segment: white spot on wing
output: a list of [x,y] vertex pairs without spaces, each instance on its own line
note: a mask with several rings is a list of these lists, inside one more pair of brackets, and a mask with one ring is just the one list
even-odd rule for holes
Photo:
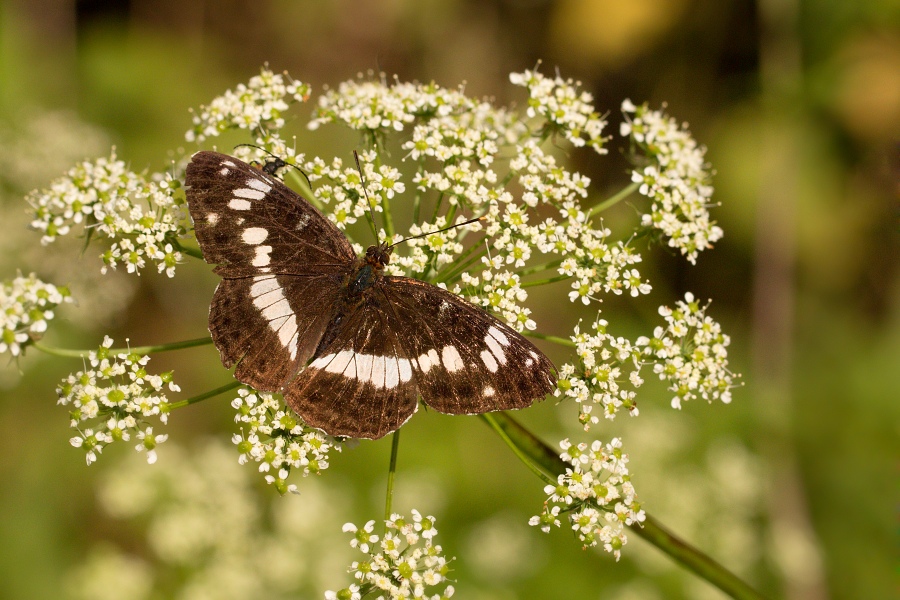
[[455,346],[449,345],[442,348],[442,361],[446,369],[450,372],[455,372],[460,370],[465,366]]
[[230,209],[237,210],[250,210],[252,205],[249,201],[245,200],[236,199],[232,199],[228,205]]
[[386,369],[386,357],[382,356],[373,356],[373,364],[369,381],[377,388],[385,387]]
[[436,349],[431,349],[426,353],[421,355],[418,359],[419,367],[425,374],[434,366],[440,364],[440,359]]
[[261,311],[263,318],[271,322],[283,316],[289,316],[294,317],[294,314],[287,300],[282,296],[280,300],[268,306]]
[[206,217],[206,220],[209,225],[216,225],[219,219],[219,217],[218,213],[208,213]]
[[314,365],[320,361],[326,361],[327,366],[324,371],[339,374],[343,373],[351,362],[354,356],[353,351],[344,350],[335,355],[328,355],[314,361]]
[[483,396],[488,397],[492,397],[495,395],[495,391],[493,387],[489,386],[486,386],[483,390]]
[[490,351],[500,364],[506,364],[507,361],[502,347],[495,338],[490,335],[485,336],[485,341]]
[[272,249],[272,246],[264,245],[266,246],[257,246],[255,249],[255,255],[251,264],[256,267],[264,267],[268,265],[271,259],[269,255]]
[[[251,297],[255,298],[264,294],[277,290],[280,292],[281,289],[275,277],[273,276],[258,276],[253,278],[254,283],[251,285],[250,292]],[[258,307],[257,300],[254,300],[254,304]]]
[[365,381],[371,379],[375,356],[366,354],[355,354],[355,369],[352,374],[348,374],[351,367],[349,365],[347,370],[345,370],[344,375],[348,377],[357,378]]
[[308,214],[304,214],[297,223],[294,230],[301,231],[308,225],[310,220],[310,216]]
[[226,176],[230,171],[230,169],[226,167],[222,167],[224,168],[220,169],[219,174],[222,176]]
[[407,359],[399,359],[397,365],[398,363],[399,377],[401,382],[405,382],[409,381],[412,377],[412,370],[410,361]]
[[219,164],[225,165],[231,167],[235,167],[236,165],[233,161],[229,160],[226,160]]
[[237,198],[244,198],[254,200],[261,200],[265,197],[265,193],[257,189],[245,188],[237,188],[231,193]]
[[268,236],[268,232],[265,228],[257,227],[252,227],[245,229],[242,233],[242,239],[245,243],[253,245],[261,244]]
[[247,181],[247,185],[251,188],[263,192],[263,194],[267,193],[271,190],[271,186],[264,182],[258,179],[252,178]]
[[309,364],[309,368],[317,369],[321,369],[327,366],[334,357],[335,355],[328,354],[330,355],[324,355],[316,359]]
[[291,317],[288,315],[284,315],[284,316],[277,318],[274,320],[269,322],[269,326],[273,331],[277,332],[281,326],[285,324]]
[[480,356],[485,365],[490,372],[495,373],[498,369],[498,365],[493,354],[487,350],[485,350],[480,353]]
[[297,324],[296,316],[292,314],[288,320],[278,331],[279,340],[285,348],[289,350],[292,360],[296,358],[297,345],[295,338],[298,329]]
[[[370,383],[377,388],[395,389],[401,382],[408,382],[412,377],[411,362],[407,359],[398,359],[392,356],[378,356],[366,354],[357,354],[349,350],[345,350],[335,354],[331,354],[320,357],[310,363],[309,368],[322,369],[330,373],[340,374],[346,377]],[[296,332],[296,323],[287,324],[292,328],[291,336]]]
[[495,339],[501,344],[505,346],[509,346],[510,344],[509,340],[505,333],[501,330],[495,326],[491,326],[488,331],[488,335],[489,335]]

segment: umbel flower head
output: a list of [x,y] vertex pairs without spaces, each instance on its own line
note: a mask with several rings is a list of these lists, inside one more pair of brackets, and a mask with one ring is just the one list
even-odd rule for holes
[[385,534],[381,536],[375,534],[375,521],[369,521],[362,528],[350,523],[343,525],[344,532],[353,534],[350,545],[367,556],[365,560],[353,562],[349,570],[358,583],[336,592],[328,591],[325,595],[326,600],[360,599],[364,596],[386,600],[391,599],[422,598],[428,600],[445,600],[454,594],[454,587],[448,584],[449,563],[453,560],[443,557],[441,546],[434,543],[434,539],[437,534],[434,517],[424,517],[413,508],[411,520],[394,513],[385,523]]
[[581,332],[578,325],[572,338],[576,348],[576,362],[561,366],[557,395],[574,399],[579,405],[579,420],[586,430],[598,423],[601,415],[611,421],[623,407],[633,416],[638,415],[637,390],[644,382],[641,372],[645,365],[651,364],[654,374],[670,384],[668,390],[675,393],[671,401],[672,408],[681,408],[681,402],[699,397],[710,402],[719,400],[726,404],[731,401],[731,389],[735,387],[735,376],[728,368],[727,349],[731,339],[722,332],[720,325],[706,314],[706,308],[695,301],[693,294],[687,292],[684,301],[677,301],[675,310],[662,305],[659,310],[667,325],[655,327],[652,337],[642,336],[633,342],[623,337],[616,337],[607,332],[608,322],[600,318],[593,323],[593,333]]
[[172,371],[153,376],[146,370],[150,356],[127,352],[110,352],[114,341],[107,335],[98,350],[90,353],[87,359],[89,367],[68,376],[57,386],[58,404],[70,407],[70,426],[78,432],[70,441],[73,447],[84,449],[87,465],[95,462],[106,446],[116,441],[129,442],[134,435],[138,442],[134,448],[139,452],[146,452],[148,463],[153,464],[157,461],[156,447],[167,439],[167,434],[155,434],[147,419],[154,418],[163,424],[167,423],[170,406],[164,390],[177,392],[181,389],[174,383]]
[[258,463],[260,472],[265,473],[265,480],[283,494],[288,492],[297,493],[297,485],[286,483],[291,472],[300,472],[304,477],[313,474],[319,474],[329,467],[329,454],[331,450],[340,451],[341,447],[334,439],[317,430],[305,425],[301,419],[270,393],[260,392],[245,387],[238,390],[238,396],[232,401],[232,406],[236,411],[235,422],[242,426],[241,433],[233,436],[232,440],[240,453],[239,463],[244,464],[250,462]]
[[642,216],[642,226],[657,231],[668,240],[668,245],[679,250],[691,263],[695,263],[699,251],[706,249],[723,236],[723,231],[711,220],[708,210],[713,192],[710,167],[705,161],[705,148],[698,145],[688,131],[662,112],[650,110],[647,104],[636,106],[626,99],[621,106],[625,119],[621,127],[621,134],[629,138],[635,146],[643,151],[643,166],[632,172],[632,181],[640,184],[639,192],[652,200],[651,211]]
[[637,500],[627,467],[628,457],[622,451],[622,443],[617,437],[607,444],[595,440],[589,445],[585,443],[574,445],[566,439],[559,443],[563,450],[560,456],[570,466],[565,473],[559,475],[557,485],[547,485],[544,490],[548,497],[541,515],[532,517],[528,524],[539,527],[546,533],[553,527],[561,526],[560,515],[565,514],[573,532],[585,547],[599,545],[619,559],[622,547],[628,542],[624,526],[642,523],[646,517]]
[[173,278],[176,265],[183,260],[178,241],[187,234],[186,214],[183,208],[183,200],[176,198],[175,192],[181,185],[168,174],[158,174],[149,179],[128,169],[113,151],[109,158],[101,158],[94,162],[85,161],[51,184],[49,189],[33,191],[27,198],[32,210],[32,228],[42,233],[41,243],[46,245],[71,232],[74,227],[80,226],[89,240],[95,234],[110,241],[110,246],[101,256],[103,263],[102,272],[124,266],[128,273],[138,274],[150,262],[155,263],[158,272]]
[[20,356],[28,345],[41,338],[47,330],[49,321],[54,318],[56,306],[73,301],[68,289],[40,281],[33,273],[26,277],[20,275],[11,281],[0,283],[0,349],[0,353],[8,353],[14,357]]

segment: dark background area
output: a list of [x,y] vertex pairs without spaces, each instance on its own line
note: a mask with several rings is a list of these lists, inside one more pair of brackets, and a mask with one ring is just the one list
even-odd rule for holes
[[[640,419],[601,427],[596,434],[605,440],[625,429],[638,440],[643,424],[683,420],[692,432],[679,460],[703,470],[722,439],[745,449],[755,462],[758,503],[741,524],[753,534],[730,552],[750,558],[740,573],[773,598],[880,598],[896,592],[898,417],[900,413],[900,289],[897,278],[900,117],[900,6],[893,2],[787,1],[443,0],[403,1],[111,1],[5,0],[0,5],[0,180],[7,223],[24,223],[22,198],[30,188],[45,186],[77,160],[106,155],[111,144],[133,169],[164,170],[174,150],[195,151],[182,137],[191,124],[188,111],[259,72],[263,63],[313,85],[313,94],[374,68],[406,80],[430,81],[521,106],[525,96],[508,79],[509,73],[535,67],[582,81],[617,137],[621,100],[646,101],[689,123],[716,171],[714,214],[726,237],[692,266],[660,249],[643,251],[654,294],[636,309],[621,298],[604,303],[604,317],[627,333],[647,330],[644,315],[690,291],[714,301],[710,311],[732,337],[731,366],[745,376],[731,406],[693,404],[675,413],[661,390],[642,401]],[[0,556],[0,598],[40,597],[63,586],[65,574],[91,545],[110,538],[140,554],[141,545],[95,507],[93,490],[100,472],[127,450],[116,449],[89,470],[68,444],[67,420],[52,391],[60,378],[82,366],[57,358],[9,365],[0,402]],[[523,553],[541,546],[541,562],[507,579],[491,579],[466,564],[462,531],[505,505],[519,525],[540,508],[540,487],[479,423],[444,423],[433,413],[413,420],[405,444],[408,469],[445,469],[444,542],[459,559],[458,588],[478,598],[579,597],[664,598],[701,596],[666,559],[630,562],[631,542],[621,563],[578,549],[565,530],[544,538],[528,528]],[[193,261],[174,278],[122,276],[96,308],[115,315],[106,320],[74,311],[53,327],[60,345],[95,348],[104,333],[143,344],[201,337],[214,280],[206,266]],[[715,537],[733,526],[699,495],[668,498],[668,469],[642,463],[628,437],[638,486],[649,512],[677,525],[680,513],[697,513],[696,529],[673,527],[691,541],[716,550]],[[389,444],[365,444],[339,458],[334,470],[357,486],[358,511],[344,519],[362,523],[378,509]],[[231,417],[223,403],[201,405],[174,417],[169,441],[185,445],[212,433],[227,440]],[[598,198],[625,185],[627,164],[614,141],[609,157],[573,153],[573,167],[591,177]],[[152,359],[158,369],[175,367],[187,395],[220,384],[225,376],[208,347],[191,367],[182,354]],[[17,268],[47,272],[37,237],[9,226],[2,262],[3,278],[14,277]],[[325,157],[350,154],[355,139],[336,129],[310,134],[304,129],[308,105],[296,111],[299,146],[314,141]],[[547,402],[524,417],[551,442],[578,432],[566,429]],[[481,481],[485,452],[503,478]],[[634,212],[624,204],[607,219],[625,222]],[[91,250],[81,260],[87,270],[100,269]],[[536,315],[551,314],[555,308],[538,304]]]

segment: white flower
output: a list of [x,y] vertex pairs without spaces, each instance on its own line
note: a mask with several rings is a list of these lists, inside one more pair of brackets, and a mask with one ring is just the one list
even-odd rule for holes
[[11,281],[0,283],[0,353],[8,353],[14,357],[19,356],[30,343],[40,339],[47,330],[48,322],[54,318],[56,306],[63,303],[72,302],[68,289],[40,281],[33,273],[26,277],[20,275]]
[[573,445],[567,439],[559,443],[563,451],[560,457],[572,467],[558,477],[558,485],[545,488],[548,498],[545,502],[541,515],[531,517],[528,524],[539,527],[547,534],[553,526],[560,527],[559,515],[564,509],[575,536],[587,547],[602,543],[605,550],[619,559],[621,549],[627,541],[624,531],[624,526],[645,521],[645,514],[636,501],[626,465],[628,456],[622,453],[620,440],[615,439],[605,445],[598,440]]
[[123,161],[117,160],[114,151],[109,158],[101,158],[92,163],[84,162],[69,171],[66,176],[54,181],[48,189],[32,192],[26,197],[32,208],[32,228],[42,232],[42,244],[48,244],[70,231],[72,223],[89,227],[95,239],[111,241],[110,247],[101,256],[104,273],[124,262],[127,272],[139,274],[149,260],[157,261],[157,270],[173,277],[175,267],[182,259],[182,254],[175,250],[177,241],[188,233],[185,228],[186,217],[184,205],[173,199],[179,186],[175,185],[170,174],[158,175],[148,178],[128,170]]
[[621,134],[632,139],[654,163],[632,172],[632,181],[641,184],[639,192],[652,200],[651,212],[642,216],[642,227],[658,230],[668,241],[668,245],[679,250],[691,263],[695,263],[699,252],[710,247],[723,236],[723,231],[710,218],[708,209],[712,204],[711,170],[705,159],[705,148],[697,144],[685,127],[680,126],[670,117],[659,111],[651,111],[646,104],[637,106],[626,100],[621,107],[626,119],[621,128]]

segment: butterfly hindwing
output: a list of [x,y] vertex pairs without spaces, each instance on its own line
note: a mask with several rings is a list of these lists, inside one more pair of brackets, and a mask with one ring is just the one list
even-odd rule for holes
[[338,276],[298,276],[265,274],[254,277],[223,279],[217,288],[210,308],[209,329],[226,368],[238,364],[234,377],[260,390],[277,391],[303,367],[313,354],[331,318],[331,308],[339,297],[342,278]]
[[358,438],[379,438],[398,428],[416,412],[418,392],[413,377],[413,364],[405,357],[400,337],[403,333],[391,319],[389,310],[376,295],[371,295],[355,310],[338,313],[341,317],[334,320],[313,360],[284,390],[285,401],[310,424],[332,434]]
[[330,273],[337,269],[344,270],[356,257],[345,235],[317,209],[277,179],[234,158],[218,153],[205,151],[195,154],[186,171],[187,198],[197,238],[207,262],[217,264],[216,272],[224,277],[246,277],[268,272],[303,275]]
[[392,313],[393,326],[403,334],[399,337],[405,353],[414,366],[414,376],[419,393],[427,405],[441,412],[452,414],[472,414],[525,407],[554,390],[556,377],[554,365],[532,343],[497,318],[445,290],[418,280],[402,277],[384,277],[375,288],[385,297]]

